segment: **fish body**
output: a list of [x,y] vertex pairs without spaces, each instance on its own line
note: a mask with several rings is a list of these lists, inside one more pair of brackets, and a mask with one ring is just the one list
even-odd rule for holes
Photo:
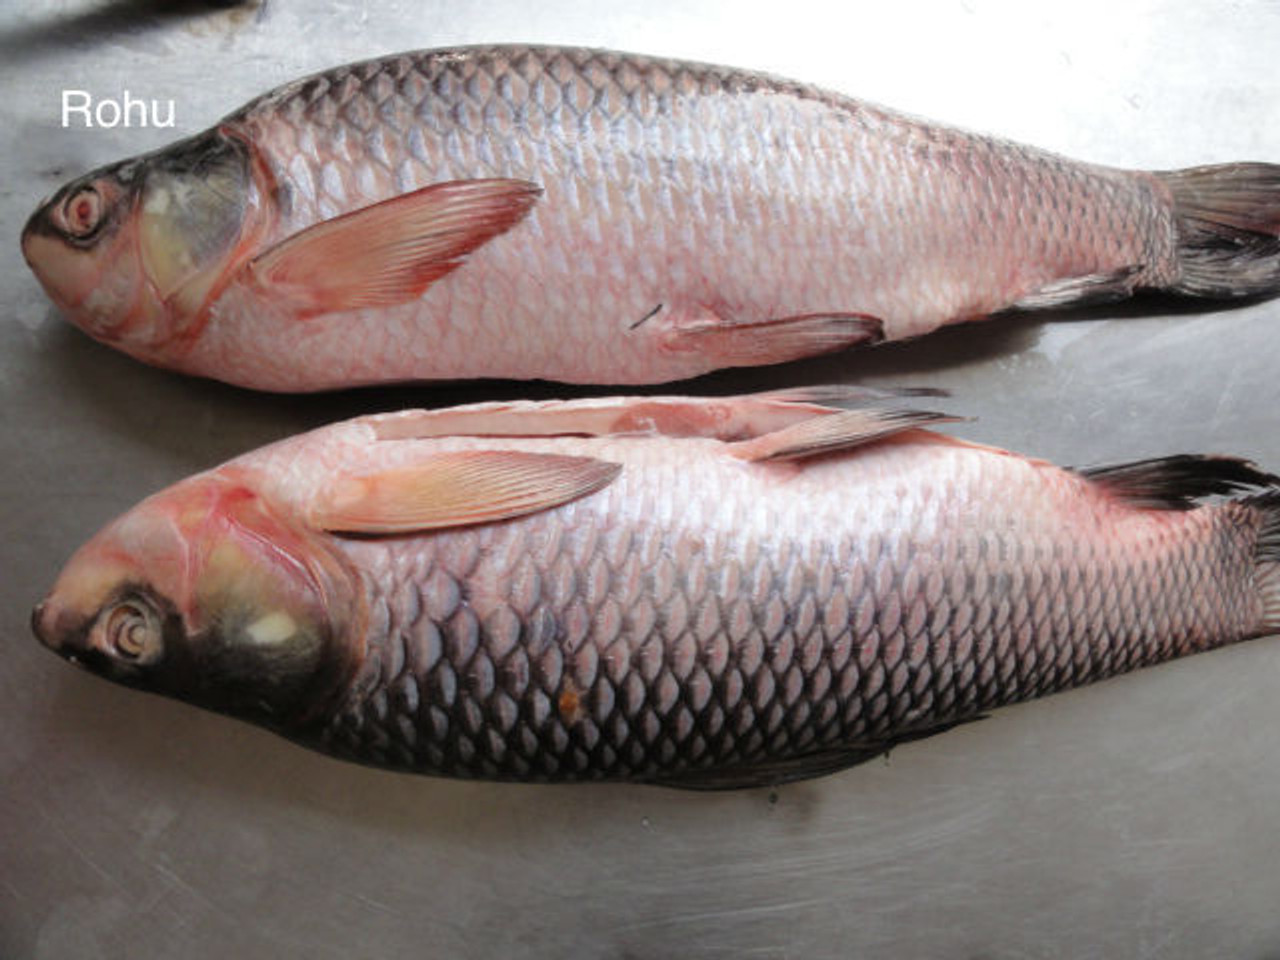
[[[811,394],[708,400],[677,398],[500,404],[359,418],[266,448],[157,494],[105,529],[72,559],[33,621],[40,639],[58,652],[112,678],[237,715],[340,758],[415,772],[519,780],[617,779],[709,788],[772,783],[829,772],[1003,706],[1274,630],[1280,622],[1280,500],[1274,479],[1237,460],[1179,457],[1082,474],[920,429],[934,417],[872,402],[841,413]],[[1203,506],[1194,499],[1213,492],[1230,498]]]
[[53,299],[87,332],[148,362],[266,390],[312,390],[388,381],[499,377],[621,384],[672,381],[723,367],[771,363],[857,344],[908,337],[1014,306],[1035,307],[1119,297],[1146,287],[1214,298],[1271,294],[1280,286],[1280,166],[1243,163],[1160,174],[1081,164],[1035,149],[929,124],[813,87],[734,69],[581,49],[499,46],[403,54],[328,71],[264,95],[202,134],[160,152],[94,172],[62,189],[27,225],[23,250]]

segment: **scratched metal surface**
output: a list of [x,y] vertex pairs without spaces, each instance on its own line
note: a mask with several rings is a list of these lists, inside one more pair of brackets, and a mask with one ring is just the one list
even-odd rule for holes
[[[193,2],[8,3],[0,4],[0,75],[6,136],[0,143],[0,410],[0,957],[341,957],[382,955],[640,957],[1259,957],[1280,955],[1279,751],[1280,647],[1267,639],[1021,707],[841,775],[776,791],[703,796],[647,788],[494,786],[418,779],[341,765],[229,720],[111,686],[53,659],[28,636],[27,614],[69,552],[101,524],[154,489],[252,446],[336,417],[399,406],[560,392],[502,383],[438,390],[386,390],[297,399],[263,396],[146,369],[88,340],[59,321],[21,261],[16,236],[33,204],[74,172],[169,141],[171,131],[60,129],[60,89],[174,99],[181,132],[196,131],[258,92],[301,73],[396,49],[512,39],[626,48],[773,70],[929,116],[1108,163],[1162,167],[1242,159],[1280,160],[1280,7],[1267,1],[1041,5],[975,0],[840,8],[824,4],[650,2],[608,12],[589,2],[459,4],[410,0],[269,0],[267,7],[218,11]],[[721,391],[840,379],[937,385],[955,391],[954,409],[980,417],[963,435],[1074,464],[1186,451],[1238,452],[1280,470],[1277,301],[1209,313],[1155,305],[954,330],[917,343],[766,371],[713,376],[696,387]]]

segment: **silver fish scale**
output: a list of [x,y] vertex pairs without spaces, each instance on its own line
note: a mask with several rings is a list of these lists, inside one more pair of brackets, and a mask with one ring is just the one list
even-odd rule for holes
[[[312,219],[388,196],[386,180],[395,179],[397,193],[453,176],[509,175],[555,169],[563,159],[576,179],[625,183],[632,194],[645,183],[650,150],[660,161],[658,172],[674,193],[706,200],[709,185],[732,186],[710,157],[744,151],[748,167],[778,179],[788,182],[801,171],[792,168],[828,143],[811,124],[795,125],[786,101],[761,105],[757,123],[727,125],[723,144],[707,142],[721,135],[692,125],[651,122],[676,115],[679,98],[760,92],[806,99],[837,107],[867,121],[871,130],[898,129],[872,109],[802,85],[727,69],[577,49],[479,48],[471,51],[414,53],[343,67],[285,86],[226,118],[228,123],[245,123],[271,133],[262,143],[290,175],[301,199],[312,199],[319,208],[296,211]],[[353,198],[345,165],[365,172]],[[765,160],[780,159],[782,169],[767,170]]]
[[[915,542],[909,533],[736,544],[663,531],[657,524],[621,528],[600,514],[547,514],[524,521],[419,540],[347,544],[371,602],[367,657],[317,746],[360,762],[447,775],[540,780],[596,778],[667,779],[709,768],[742,767],[845,745],[877,746],[1006,704],[1078,685],[1247,634],[1258,619],[1251,574],[1258,519],[1250,506],[1229,505],[1131,559],[1122,546],[1060,536],[1027,541],[988,532]],[[877,514],[861,508],[852,525],[873,529]]]

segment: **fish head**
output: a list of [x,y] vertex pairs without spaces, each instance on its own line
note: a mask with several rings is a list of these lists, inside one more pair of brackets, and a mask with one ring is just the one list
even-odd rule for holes
[[79,327],[95,338],[148,361],[164,363],[176,345],[186,343],[223,279],[243,260],[246,236],[252,232],[259,193],[252,174],[249,150],[241,141],[214,130],[148,155],[100,168],[66,185],[36,210],[22,231],[23,256],[55,304]]
[[256,491],[250,479],[224,469],[189,479],[146,500],[102,530],[71,557],[47,598],[33,611],[32,626],[40,641],[64,658],[116,682],[166,695],[280,730],[298,730],[346,684],[360,656],[351,647],[357,610],[354,575],[333,547]]

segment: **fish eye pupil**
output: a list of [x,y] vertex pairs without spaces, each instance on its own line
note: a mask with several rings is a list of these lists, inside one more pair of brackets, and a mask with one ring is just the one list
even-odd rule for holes
[[90,186],[79,191],[68,200],[64,208],[63,217],[67,231],[73,236],[80,238],[86,237],[94,231],[98,225],[101,208],[101,200],[97,191]]

